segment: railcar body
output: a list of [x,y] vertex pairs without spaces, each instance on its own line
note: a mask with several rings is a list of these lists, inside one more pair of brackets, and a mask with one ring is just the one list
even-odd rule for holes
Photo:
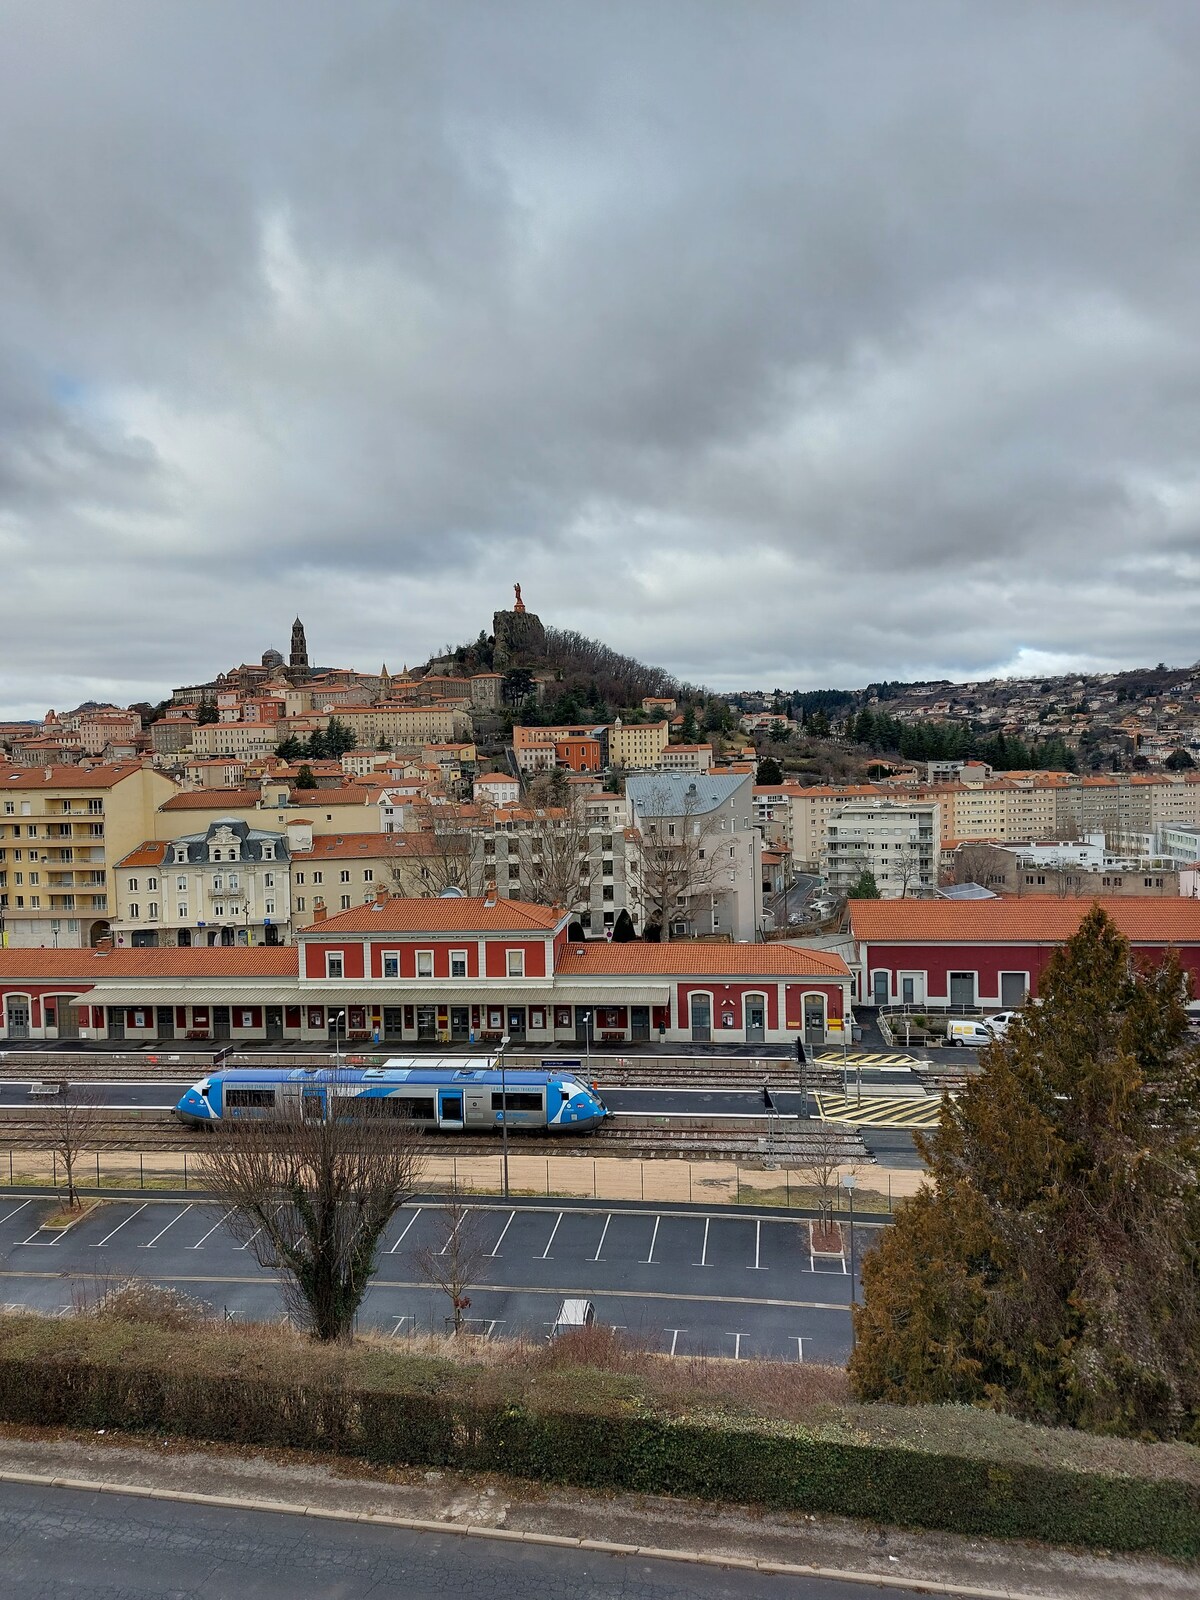
[[596,1091],[569,1072],[506,1070],[503,1075],[489,1060],[461,1060],[441,1067],[417,1060],[391,1059],[381,1067],[325,1068],[242,1068],[216,1072],[194,1084],[180,1099],[174,1112],[188,1127],[210,1127],[220,1122],[297,1116],[318,1121],[333,1117],[405,1119],[428,1131],[479,1133],[506,1123],[510,1131],[536,1130],[554,1133],[581,1133],[597,1128],[608,1113]]

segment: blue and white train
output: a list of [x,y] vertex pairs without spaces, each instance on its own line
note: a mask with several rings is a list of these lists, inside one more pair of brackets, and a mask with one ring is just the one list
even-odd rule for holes
[[507,1070],[503,1075],[487,1060],[460,1060],[452,1067],[429,1066],[416,1059],[395,1058],[378,1067],[312,1068],[245,1068],[215,1072],[188,1089],[174,1110],[184,1124],[197,1129],[235,1120],[293,1116],[316,1120],[346,1117],[404,1118],[424,1129],[453,1133],[492,1130],[506,1122],[510,1129],[576,1134],[597,1129],[608,1113],[598,1093],[568,1071]]

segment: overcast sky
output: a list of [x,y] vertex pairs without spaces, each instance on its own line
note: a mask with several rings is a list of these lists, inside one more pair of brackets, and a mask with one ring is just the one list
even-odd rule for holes
[[0,0],[0,715],[33,715],[87,698],[152,699],[287,641],[297,610],[320,663],[394,668],[477,634],[519,579],[531,610],[714,687],[856,685],[872,679],[1192,662],[1200,651],[1200,11],[1196,0],[710,0],[429,0]]

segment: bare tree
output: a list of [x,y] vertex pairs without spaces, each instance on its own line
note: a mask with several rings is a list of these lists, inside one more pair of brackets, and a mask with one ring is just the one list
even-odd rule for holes
[[418,1274],[433,1287],[445,1293],[450,1298],[455,1336],[461,1333],[471,1303],[466,1291],[483,1275],[486,1256],[485,1245],[477,1214],[456,1198],[443,1209],[447,1232],[445,1242],[439,1247],[432,1245],[423,1246],[414,1251],[413,1259]]
[[911,889],[919,885],[922,873],[932,878],[932,854],[928,851],[922,851],[918,844],[907,844],[892,853],[891,864],[892,879],[899,882],[900,898],[907,898]]
[[83,1155],[98,1150],[104,1141],[106,1117],[102,1088],[96,1084],[64,1085],[60,1094],[43,1105],[30,1120],[30,1137],[40,1148],[51,1151],[62,1171],[67,1206],[74,1211],[79,1205],[76,1173]]
[[712,814],[701,811],[698,796],[687,790],[679,811],[674,810],[673,790],[665,786],[650,790],[645,807],[639,807],[639,877],[644,916],[643,925],[659,924],[661,941],[669,942],[671,919],[696,896],[711,891],[718,867],[716,847],[718,837]]
[[390,870],[394,886],[401,895],[440,894],[453,888],[468,894],[481,893],[485,874],[475,844],[476,819],[473,810],[458,802],[430,802],[421,808],[419,826],[409,836],[413,855],[394,862]]
[[586,810],[578,796],[573,794],[561,771],[530,782],[527,800],[528,812],[517,838],[524,898],[538,904],[560,906],[572,913],[584,909],[589,901],[589,836]]
[[985,884],[993,865],[992,847],[985,843],[967,842],[959,846],[954,853],[953,874],[953,881],[958,884],[971,883]]
[[847,1130],[843,1125],[824,1121],[814,1121],[803,1125],[802,1153],[795,1164],[796,1173],[817,1192],[817,1208],[821,1222],[828,1224],[832,1221],[835,1195],[838,1187],[840,1167],[846,1162],[845,1149]]
[[391,1219],[413,1195],[421,1170],[417,1133],[403,1115],[391,1115],[399,1102],[353,1100],[338,1093],[338,1084],[324,1077],[320,1085],[299,1086],[300,1092],[274,1116],[220,1123],[200,1160],[203,1176],[235,1237],[251,1248],[260,1264],[280,1273],[285,1304],[294,1320],[323,1342],[349,1339],[358,1310],[376,1268],[379,1243]]

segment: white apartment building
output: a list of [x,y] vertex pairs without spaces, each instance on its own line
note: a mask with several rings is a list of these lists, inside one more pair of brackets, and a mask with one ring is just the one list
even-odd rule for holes
[[821,868],[831,888],[846,894],[863,871],[872,872],[881,897],[888,899],[911,897],[932,893],[937,883],[940,842],[939,802],[926,800],[886,801],[859,801],[843,807],[829,823]]
[[117,863],[114,873],[116,911],[112,921],[114,944],[119,947],[177,947],[279,944],[289,942],[291,929],[291,892],[288,842],[277,833],[251,828],[245,821],[225,817],[212,822],[204,832],[164,841],[147,840]]

